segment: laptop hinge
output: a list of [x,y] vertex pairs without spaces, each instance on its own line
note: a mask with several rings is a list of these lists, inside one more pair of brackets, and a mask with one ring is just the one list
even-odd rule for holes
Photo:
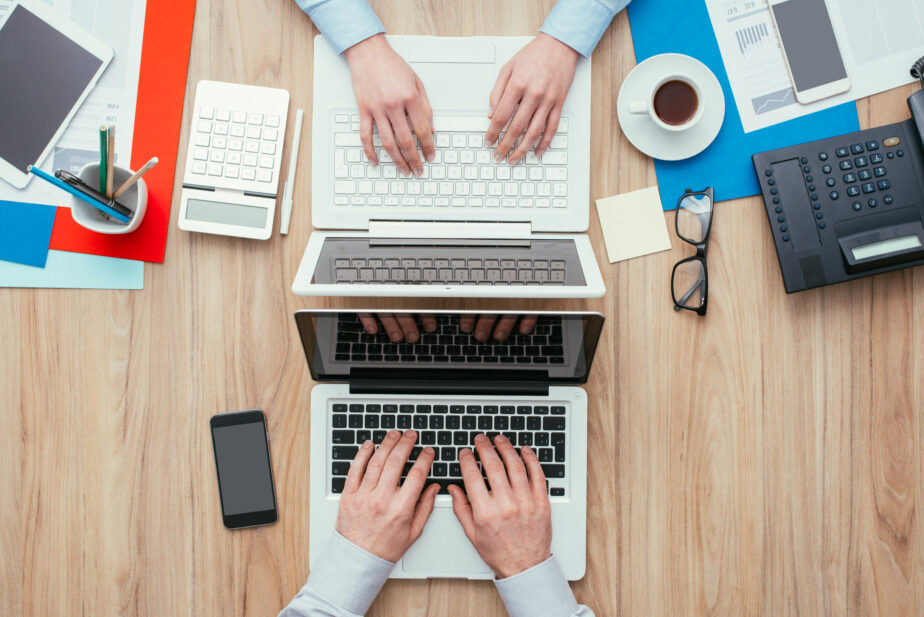
[[428,395],[463,395],[482,396],[486,395],[501,396],[548,396],[550,387],[546,383],[531,381],[493,381],[441,380],[429,379],[409,380],[359,379],[350,381],[349,390],[351,394],[377,394],[400,395],[405,394]]
[[370,245],[406,245],[418,243],[427,245],[442,244],[457,244],[461,241],[467,244],[471,243],[508,244],[519,246],[529,244],[531,233],[531,223],[527,222],[429,221],[369,220]]

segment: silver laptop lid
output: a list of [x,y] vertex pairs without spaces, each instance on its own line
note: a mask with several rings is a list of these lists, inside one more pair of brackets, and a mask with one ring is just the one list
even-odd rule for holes
[[439,312],[302,310],[295,313],[295,319],[312,378],[317,381],[392,380],[443,380],[481,382],[540,382],[548,385],[586,383],[604,322],[602,314],[586,312],[536,312],[528,314],[493,311],[447,311]]

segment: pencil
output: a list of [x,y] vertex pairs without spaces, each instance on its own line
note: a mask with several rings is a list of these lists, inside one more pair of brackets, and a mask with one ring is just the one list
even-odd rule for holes
[[108,129],[106,125],[101,125],[99,130],[100,140],[100,155],[99,176],[100,180],[99,191],[105,194],[107,182],[108,156],[107,157],[108,145]]
[[105,192],[107,198],[112,199],[113,195],[114,172],[115,144],[115,125],[109,125],[107,131],[108,138],[107,149],[107,174]]
[[114,193],[112,197],[114,200],[119,198],[128,190],[148,171],[160,161],[157,157],[152,157],[147,163],[124,182]]

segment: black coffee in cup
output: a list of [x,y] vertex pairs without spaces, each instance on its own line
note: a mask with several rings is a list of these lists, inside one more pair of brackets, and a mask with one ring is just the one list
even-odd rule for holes
[[653,99],[654,110],[657,117],[665,123],[674,126],[683,125],[694,117],[698,109],[699,103],[696,91],[688,82],[678,79],[673,79],[662,84],[657,90]]

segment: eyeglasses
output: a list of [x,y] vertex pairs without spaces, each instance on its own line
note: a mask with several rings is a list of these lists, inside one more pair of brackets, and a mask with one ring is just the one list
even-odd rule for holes
[[671,285],[675,311],[682,309],[692,310],[702,317],[707,311],[708,275],[706,263],[707,247],[713,216],[714,191],[711,186],[702,191],[695,192],[688,188],[679,201],[676,212],[675,227],[677,235],[683,240],[696,248],[696,255],[681,260],[673,268]]

